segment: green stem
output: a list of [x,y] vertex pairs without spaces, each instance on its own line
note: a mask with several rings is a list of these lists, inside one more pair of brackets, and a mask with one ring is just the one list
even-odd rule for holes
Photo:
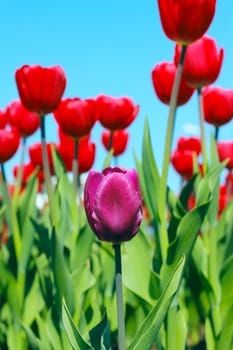
[[54,204],[53,197],[53,193],[51,180],[51,176],[49,166],[48,157],[46,147],[46,141],[45,122],[45,118],[44,116],[40,116],[40,125],[41,135],[42,155],[43,168],[45,179],[45,184],[48,197],[48,201],[50,209],[52,226],[56,227],[56,218]]
[[165,261],[168,244],[168,238],[166,226],[166,201],[167,185],[168,171],[169,167],[171,150],[173,138],[175,121],[175,117],[177,105],[177,100],[183,68],[183,64],[185,56],[187,46],[183,45],[179,63],[176,74],[171,96],[169,112],[168,121],[166,132],[166,136],[163,161],[160,187],[159,198],[159,216],[161,225],[159,231],[159,236],[161,253],[163,261]]
[[199,118],[200,127],[201,139],[201,144],[203,163],[203,167],[204,175],[207,171],[208,167],[208,161],[206,147],[206,141],[204,123],[204,117],[203,104],[202,91],[201,87],[197,89],[198,97]]
[[110,137],[108,147],[108,151],[110,151],[112,149],[113,145],[113,138],[114,132],[112,129],[110,132]]
[[219,135],[219,130],[220,128],[216,126],[215,129],[215,133],[214,137],[216,142],[218,141]]
[[16,216],[13,209],[12,202],[8,189],[7,182],[4,165],[5,164],[1,163],[2,183],[3,193],[3,197],[6,204],[6,217],[8,226],[13,237],[14,245],[15,252],[17,261],[19,261],[21,253],[21,249],[22,247],[20,234]]
[[126,336],[125,331],[124,310],[123,294],[122,277],[121,256],[121,247],[120,243],[118,244],[114,244],[113,247],[115,250],[115,273],[116,291],[117,307],[118,329],[118,346],[119,350],[125,350],[126,348]]
[[26,137],[22,138],[22,142],[21,153],[20,161],[17,175],[15,187],[13,199],[13,206],[15,206],[17,202],[18,197],[21,189],[22,183],[23,173],[24,157],[26,145]]
[[[74,142],[74,156],[72,164],[73,183],[75,193],[79,192],[77,193],[79,194],[80,181],[80,177],[78,167],[78,151],[79,141],[77,138]],[[78,199],[80,199],[79,197]]]

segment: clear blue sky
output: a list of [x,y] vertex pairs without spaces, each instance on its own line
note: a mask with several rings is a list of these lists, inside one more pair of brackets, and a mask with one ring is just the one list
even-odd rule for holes
[[[65,70],[67,77],[67,86],[64,97],[94,97],[101,93],[114,96],[129,96],[140,105],[140,112],[134,123],[129,129],[131,136],[127,153],[119,159],[119,163],[126,167],[134,167],[132,148],[141,158],[142,131],[146,114],[148,115],[156,158],[159,166],[161,166],[168,111],[168,107],[164,105],[156,98],[151,81],[151,71],[156,63],[164,61],[172,61],[174,45],[163,33],[159,18],[156,0],[1,0],[0,5],[0,50],[1,54],[0,65],[0,108],[4,109],[7,104],[18,97],[14,76],[15,70],[24,64],[39,64],[45,66],[60,64]],[[215,85],[220,85],[226,88],[233,88],[233,45],[232,41],[233,25],[233,2],[229,0],[218,0],[216,15],[207,34],[215,38],[219,47],[223,46],[225,50],[225,56],[221,73]],[[198,125],[197,99],[195,94],[189,103],[178,110],[174,141],[181,135],[189,136],[187,124]],[[101,127],[97,124],[93,131],[93,138],[98,144],[95,168],[100,170],[105,156],[105,152],[100,142]],[[48,115],[46,123],[49,140],[56,141],[56,129],[52,115]],[[220,139],[231,139],[233,134],[233,122],[220,130]],[[179,181],[178,177],[171,168],[169,182],[173,189],[177,188]],[[28,145],[39,140],[39,132],[28,139]],[[7,163],[8,170],[19,158],[19,151],[13,160]],[[208,126],[205,131],[209,133],[213,130]]]

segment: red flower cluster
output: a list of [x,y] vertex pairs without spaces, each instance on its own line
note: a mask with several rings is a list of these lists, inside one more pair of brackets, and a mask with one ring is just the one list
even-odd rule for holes
[[111,138],[112,136],[112,143],[113,155],[116,156],[117,156],[123,153],[125,150],[126,149],[129,137],[129,133],[125,130],[124,129],[122,130],[118,130],[113,133],[112,134],[110,130],[107,130],[103,131],[101,137],[102,143],[107,151],[109,150],[109,147]]

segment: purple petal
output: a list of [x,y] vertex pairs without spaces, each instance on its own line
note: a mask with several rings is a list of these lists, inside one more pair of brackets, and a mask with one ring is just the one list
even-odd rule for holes
[[103,178],[102,174],[93,170],[91,170],[88,175],[85,185],[84,192],[84,204],[87,216],[87,218],[91,227],[93,228],[92,217],[93,210],[94,206],[94,200],[96,195],[96,191]]

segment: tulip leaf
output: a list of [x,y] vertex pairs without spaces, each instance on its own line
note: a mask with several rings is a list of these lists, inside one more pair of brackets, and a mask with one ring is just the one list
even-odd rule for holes
[[144,321],[135,336],[133,340],[127,349],[128,350],[149,350],[154,342],[156,338],[169,307],[178,289],[180,282],[185,262],[185,257],[183,256],[180,260],[170,276],[168,282],[156,304]]
[[57,232],[56,233],[54,228],[52,234],[52,264],[54,276],[55,284],[57,289],[58,295],[59,300],[58,301],[60,305],[63,297],[64,297],[69,306],[70,310],[74,310],[73,299],[74,301],[73,294],[73,288],[71,276],[66,265],[63,253],[62,244],[61,246],[60,238]]
[[[109,349],[110,347],[110,328],[109,321],[108,321],[106,313],[105,313],[103,318],[99,324],[98,324],[89,332],[90,336],[90,341],[95,350],[105,350],[106,348]],[[106,346],[106,347],[103,345],[104,343]]]
[[[147,236],[146,236],[141,229],[134,238],[129,244],[125,243],[122,257],[123,263],[123,282],[125,287],[126,287],[136,294],[141,298],[151,305],[153,305],[155,300],[160,293],[159,280],[157,279],[157,288],[155,288],[156,284],[152,281],[157,278],[156,277],[152,270],[152,260],[153,250],[149,240]],[[153,283],[154,289],[150,288],[152,282]],[[140,256],[140,259],[137,258]]]
[[153,148],[150,133],[148,121],[146,118],[145,122],[143,139],[142,158],[142,166],[144,178],[144,182],[146,187],[148,201],[149,202],[145,204],[148,205],[153,213],[153,219],[157,221],[158,215],[158,205],[157,200],[159,191],[160,181],[160,177],[153,152]]
[[32,350],[49,350],[50,348],[50,347],[47,343],[47,346],[42,340],[38,338],[28,326],[24,324],[22,324],[22,328],[23,328],[25,332],[29,343]]
[[169,309],[168,313],[167,324],[168,322],[167,329],[167,346],[166,350],[175,350],[173,349],[185,350],[186,348],[187,326],[187,325],[184,314],[181,309],[176,309],[178,308],[173,306]]
[[63,301],[62,306],[62,317],[65,330],[71,345],[74,350],[96,350],[84,340],[80,334],[73,320],[65,301]]

